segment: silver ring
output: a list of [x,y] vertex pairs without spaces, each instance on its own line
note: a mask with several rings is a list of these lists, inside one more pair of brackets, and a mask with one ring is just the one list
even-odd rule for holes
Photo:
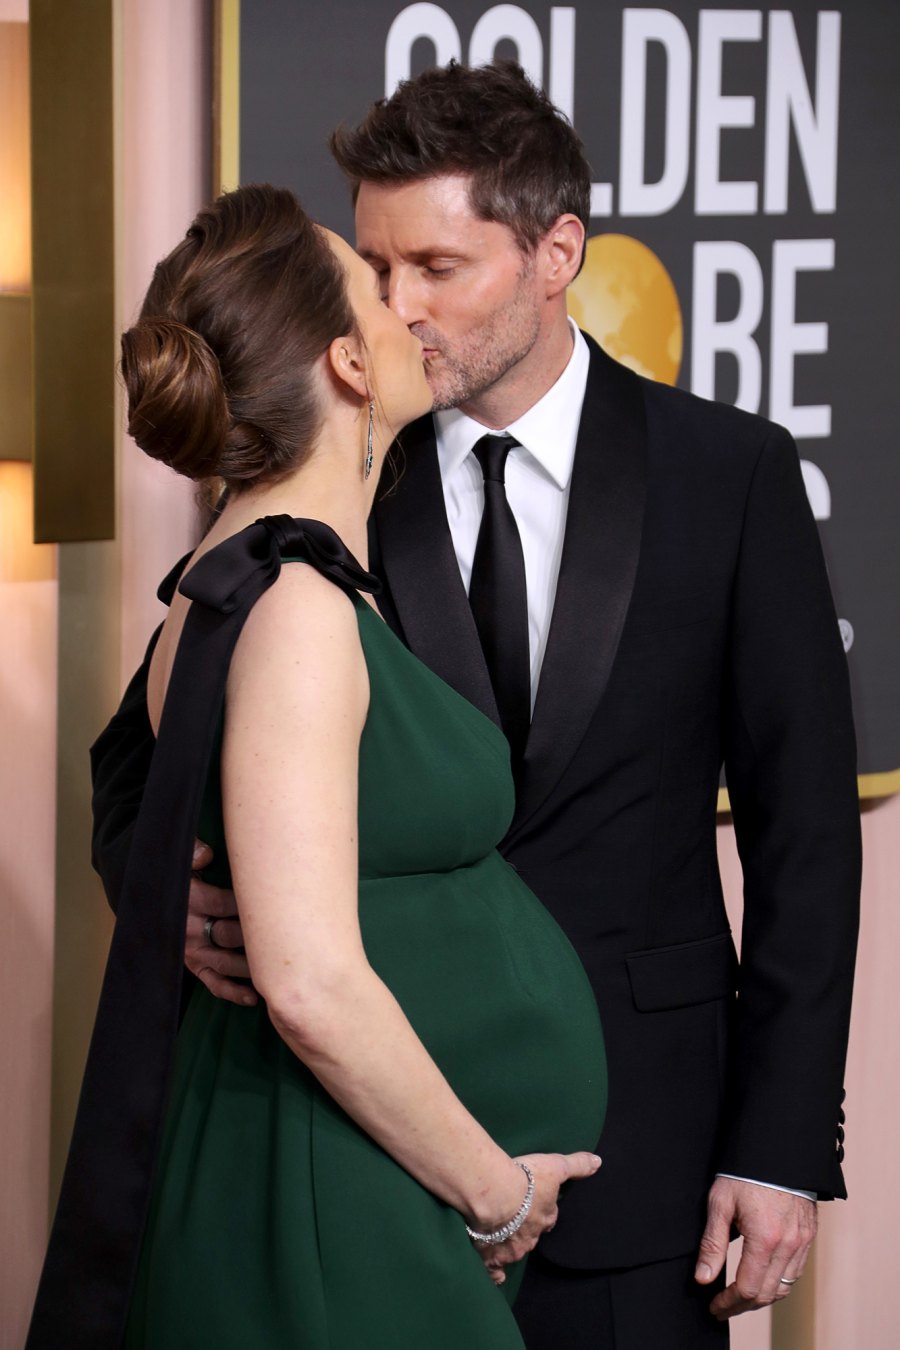
[[208,917],[205,922],[203,931],[207,941],[213,948],[219,948],[220,944],[217,943],[213,935],[213,929],[214,925],[217,921],[217,917]]
[[788,1278],[783,1277],[779,1279],[779,1283],[789,1286],[793,1286],[797,1281],[800,1277]]

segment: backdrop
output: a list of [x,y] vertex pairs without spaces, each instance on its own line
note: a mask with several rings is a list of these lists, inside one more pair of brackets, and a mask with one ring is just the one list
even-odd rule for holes
[[577,126],[593,168],[592,217],[586,265],[572,292],[571,313],[612,355],[643,373],[759,412],[787,426],[798,440],[808,494],[822,534],[854,688],[863,793],[875,795],[900,789],[900,721],[895,694],[898,667],[897,506],[900,484],[896,431],[900,409],[895,249],[900,232],[900,79],[900,7],[895,0],[856,0],[842,12],[804,2],[764,11],[724,0],[714,9],[674,0],[664,9],[607,3],[488,5],[472,0],[402,6],[387,0],[241,0],[239,42],[239,166],[241,182],[268,181],[293,186],[311,213],[353,239],[348,193],[327,151],[327,134],[341,120],[353,122],[402,78],[453,57],[474,65],[499,56],[515,56]]

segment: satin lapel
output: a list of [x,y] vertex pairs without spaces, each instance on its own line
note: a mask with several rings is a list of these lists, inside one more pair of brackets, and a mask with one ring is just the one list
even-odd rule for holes
[[401,476],[396,488],[376,502],[374,513],[375,565],[386,581],[389,593],[385,614],[413,652],[437,674],[499,725],[499,716],[483,654],[455,556],[445,509],[431,415],[412,424],[401,435]]
[[645,499],[646,435],[644,404],[637,376],[608,357],[589,339],[591,363],[577,441],[560,572],[547,645],[517,799],[517,808],[509,839],[515,835],[555,786],[580,744],[607,685],[631,597],[639,556]]

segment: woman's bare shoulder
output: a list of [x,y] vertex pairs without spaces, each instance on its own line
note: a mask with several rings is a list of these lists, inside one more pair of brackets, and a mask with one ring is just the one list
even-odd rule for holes
[[354,601],[344,590],[308,564],[287,563],[274,584],[260,597],[247,619],[233,657],[228,684],[229,700],[239,697],[245,685],[251,685],[256,696],[265,688],[270,696],[291,701],[312,695],[324,711],[336,697],[346,701],[349,695],[363,709],[369,690]]
[[352,636],[359,647],[355,604],[349,594],[311,565],[300,562],[289,562],[282,565],[278,578],[257,601],[246,621],[244,631],[289,640],[302,633],[327,638],[332,634],[335,638]]

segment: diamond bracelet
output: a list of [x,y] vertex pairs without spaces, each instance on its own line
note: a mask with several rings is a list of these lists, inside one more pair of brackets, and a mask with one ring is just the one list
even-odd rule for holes
[[469,1237],[474,1243],[485,1245],[499,1245],[515,1234],[522,1226],[531,1209],[534,1193],[535,1183],[533,1173],[525,1162],[515,1159],[515,1163],[527,1176],[527,1188],[524,1201],[514,1217],[492,1232],[486,1233],[477,1232],[466,1224],[466,1230]]

